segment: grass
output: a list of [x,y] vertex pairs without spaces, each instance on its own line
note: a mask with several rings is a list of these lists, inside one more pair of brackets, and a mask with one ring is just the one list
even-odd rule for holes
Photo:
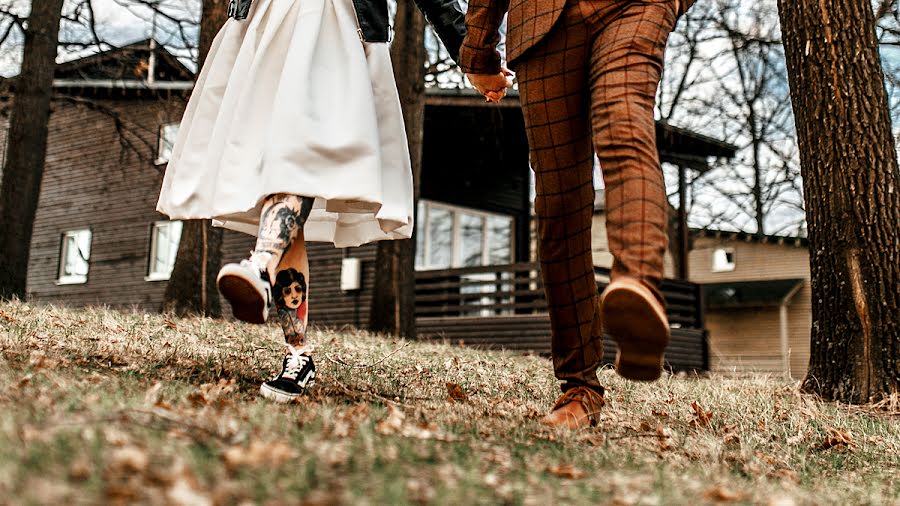
[[609,389],[599,428],[574,432],[547,429],[536,422],[559,394],[549,362],[545,358],[397,340],[349,330],[313,331],[319,377],[313,393],[299,403],[279,407],[257,397],[258,383],[271,375],[280,360],[279,329],[205,319],[177,319],[163,315],[126,314],[102,309],[73,310],[20,303],[0,304],[0,504],[72,503],[238,504],[581,503],[636,504],[900,504],[900,424],[896,415],[825,403],[798,392],[796,385],[767,376],[729,377],[666,376],[656,384],[627,383],[606,369],[600,376]]

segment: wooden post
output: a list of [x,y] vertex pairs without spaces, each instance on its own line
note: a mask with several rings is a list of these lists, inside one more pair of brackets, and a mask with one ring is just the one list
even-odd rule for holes
[[689,276],[689,269],[688,260],[689,250],[688,231],[686,201],[686,169],[684,165],[678,164],[678,196],[679,200],[678,217],[678,262],[677,277],[682,280],[688,280]]

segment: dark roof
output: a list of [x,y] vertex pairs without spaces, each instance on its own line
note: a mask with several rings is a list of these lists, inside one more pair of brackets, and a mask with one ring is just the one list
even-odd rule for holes
[[656,121],[656,128],[657,148],[660,154],[661,161],[677,164],[681,164],[699,171],[704,172],[710,169],[708,158],[733,158],[737,151],[737,146],[693,131],[673,126],[661,121]]
[[776,307],[781,305],[783,300],[797,288],[804,283],[804,279],[783,279],[779,280],[729,282],[706,284],[702,286],[707,307],[713,309],[749,307]]
[[796,236],[766,235],[761,235],[753,233],[717,230],[711,229],[691,229],[691,233],[693,237],[698,238],[706,237],[720,239],[724,241],[736,241],[753,242],[763,244],[774,244],[808,248],[809,244],[808,238]]
[[[174,84],[178,89],[192,86],[195,74],[160,44],[148,39],[63,63],[57,65],[54,76],[55,80],[54,85],[58,88],[74,87],[85,88],[97,87],[102,88],[134,88],[138,87],[151,88],[155,86],[171,88]],[[153,82],[150,84],[151,54],[155,55]]]

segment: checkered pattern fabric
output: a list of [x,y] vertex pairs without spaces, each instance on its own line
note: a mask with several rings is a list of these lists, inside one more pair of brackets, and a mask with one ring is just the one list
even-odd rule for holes
[[[531,152],[531,163],[536,175],[536,208],[542,274],[551,317],[553,362],[557,377],[564,382],[563,390],[583,384],[601,390],[596,374],[603,355],[599,300],[591,253],[591,231],[594,193],[592,181],[593,152],[600,158],[606,190],[609,249],[614,256],[613,279],[625,276],[642,281],[663,302],[659,289],[663,274],[663,258],[667,243],[667,199],[655,141],[653,110],[666,42],[677,16],[674,0],[567,0],[552,29],[517,62],[518,81]],[[514,0],[544,6],[544,0]],[[519,20],[541,17],[528,15]]]
[[[499,28],[504,17],[508,12],[507,35],[507,58],[510,68],[514,68],[519,57],[543,40],[555,25],[566,6],[566,0],[470,0],[466,17],[467,33],[461,48],[459,64],[462,70],[467,73],[482,74],[491,74],[500,72],[500,56],[496,49],[499,39]],[[606,6],[635,4],[640,5],[662,2],[676,2],[676,0],[607,0],[593,3]],[[693,4],[695,0],[679,0],[676,17],[687,11]]]

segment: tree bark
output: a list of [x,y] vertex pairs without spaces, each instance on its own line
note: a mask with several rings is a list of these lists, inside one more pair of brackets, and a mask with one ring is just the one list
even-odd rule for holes
[[[394,24],[395,34],[391,51],[394,73],[402,106],[411,156],[414,185],[414,202],[418,203],[421,175],[425,104],[424,85],[426,56],[424,42],[425,20],[412,0],[399,0]],[[413,340],[416,336],[415,307],[415,266],[416,246],[415,235],[412,240],[394,241],[384,241],[378,244],[373,299],[370,316],[370,330],[397,334]]]
[[33,3],[26,32],[21,71],[14,84],[15,94],[8,135],[7,157],[0,184],[0,275],[0,299],[25,298],[31,241],[46,156],[51,97],[63,0],[43,0]]
[[778,0],[800,150],[809,228],[813,313],[810,366],[803,388],[829,399],[852,403],[866,403],[898,391],[900,384],[900,196],[900,177],[888,111],[888,107],[871,3],[851,0]]
[[[221,305],[215,282],[216,276],[221,266],[221,248],[223,233],[221,228],[212,227],[211,220],[186,220],[184,224],[175,264],[166,289],[164,303],[164,310],[182,314],[201,314],[213,316],[221,316]],[[227,19],[228,0],[203,0],[199,41],[198,72],[204,63],[213,40],[221,27]]]

